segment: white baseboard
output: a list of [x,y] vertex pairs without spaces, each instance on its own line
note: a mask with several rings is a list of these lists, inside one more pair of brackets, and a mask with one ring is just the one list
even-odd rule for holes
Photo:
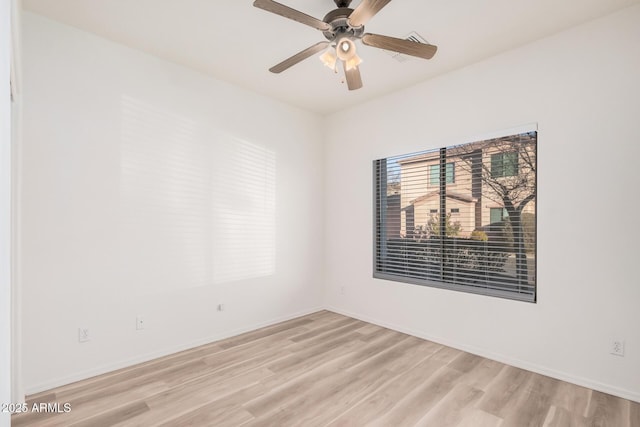
[[71,375],[58,378],[26,387],[25,392],[27,396],[49,390],[117,370],[153,360],[162,357],[210,343],[228,338],[265,327],[314,313],[326,309],[323,307],[317,307],[308,309],[298,312],[240,328],[184,344],[149,353],[136,357],[97,367],[93,369],[84,371]]
[[640,402],[640,393],[624,389],[582,377],[578,377],[550,368],[500,354],[484,349],[453,341],[442,337],[432,336],[423,332],[355,313],[332,306],[313,308],[233,330],[203,339],[155,352],[149,353],[133,358],[102,366],[75,374],[27,387],[25,394],[29,395],[41,392],[72,383],[155,359],[231,337],[247,332],[324,310],[330,311],[377,325],[471,353],[516,367],[602,392],[637,402]]
[[640,403],[640,392],[628,390],[582,377],[578,377],[553,369],[533,363],[513,358],[484,349],[457,342],[441,337],[431,336],[421,331],[418,331],[391,323],[382,321],[366,316],[354,313],[333,306],[329,306],[324,309],[330,311],[367,322],[403,333],[451,347],[519,368],[554,378],[577,385]]

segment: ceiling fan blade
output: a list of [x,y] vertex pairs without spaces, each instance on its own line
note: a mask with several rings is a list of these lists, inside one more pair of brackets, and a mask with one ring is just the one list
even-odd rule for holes
[[331,29],[331,26],[327,23],[289,7],[271,0],[255,0],[253,4],[256,7],[267,11],[315,28],[322,31],[327,31]]
[[362,38],[362,43],[366,45],[391,51],[426,59],[431,59],[435,54],[437,50],[437,46],[433,45],[416,42],[408,40],[374,34],[365,34]]
[[315,54],[320,52],[325,49],[331,43],[327,41],[322,41],[298,53],[276,65],[269,69],[272,73],[280,73]]
[[358,66],[347,70],[347,64],[343,61],[344,70],[347,84],[348,88],[350,91],[359,89],[363,87],[361,76]]
[[351,14],[349,17],[349,22],[351,26],[358,27],[364,25],[376,14],[385,6],[392,0],[362,0],[362,1]]

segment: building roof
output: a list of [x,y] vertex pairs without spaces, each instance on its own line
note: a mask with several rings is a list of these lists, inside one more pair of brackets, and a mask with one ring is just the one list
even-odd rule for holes
[[[478,201],[478,199],[465,194],[453,192],[447,192],[445,196],[447,198],[456,200],[468,203],[474,203]],[[440,191],[438,190],[423,195],[411,201],[409,205],[415,205],[420,204],[426,201],[440,196]]]

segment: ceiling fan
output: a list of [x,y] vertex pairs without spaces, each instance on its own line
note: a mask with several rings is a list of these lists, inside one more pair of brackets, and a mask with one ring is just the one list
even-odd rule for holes
[[334,0],[337,7],[320,20],[272,0],[255,0],[253,6],[298,22],[322,31],[327,41],[322,41],[300,52],[272,67],[269,71],[279,73],[316,54],[325,51],[320,58],[324,64],[335,70],[339,59],[343,66],[347,84],[349,90],[355,90],[362,87],[362,81],[358,65],[362,62],[357,54],[355,41],[360,40],[365,45],[426,59],[431,59],[435,54],[438,48],[434,45],[364,32],[364,25],[385,6],[392,0],[362,0],[355,10],[348,7],[352,0]]

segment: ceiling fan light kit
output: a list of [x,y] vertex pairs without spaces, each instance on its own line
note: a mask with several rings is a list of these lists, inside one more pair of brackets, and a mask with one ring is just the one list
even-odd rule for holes
[[357,55],[356,39],[360,41],[365,45],[392,51],[425,59],[431,59],[435,54],[437,50],[436,46],[419,42],[374,34],[364,33],[364,25],[392,0],[362,0],[355,9],[348,8],[352,0],[334,0],[337,7],[320,20],[272,0],[254,0],[254,6],[322,31],[327,41],[320,42],[283,61],[269,70],[274,73],[280,73],[307,58],[325,50],[320,59],[324,65],[336,71],[338,59],[342,62],[346,80],[349,90],[355,90],[362,87],[362,82],[359,67],[363,60]]

